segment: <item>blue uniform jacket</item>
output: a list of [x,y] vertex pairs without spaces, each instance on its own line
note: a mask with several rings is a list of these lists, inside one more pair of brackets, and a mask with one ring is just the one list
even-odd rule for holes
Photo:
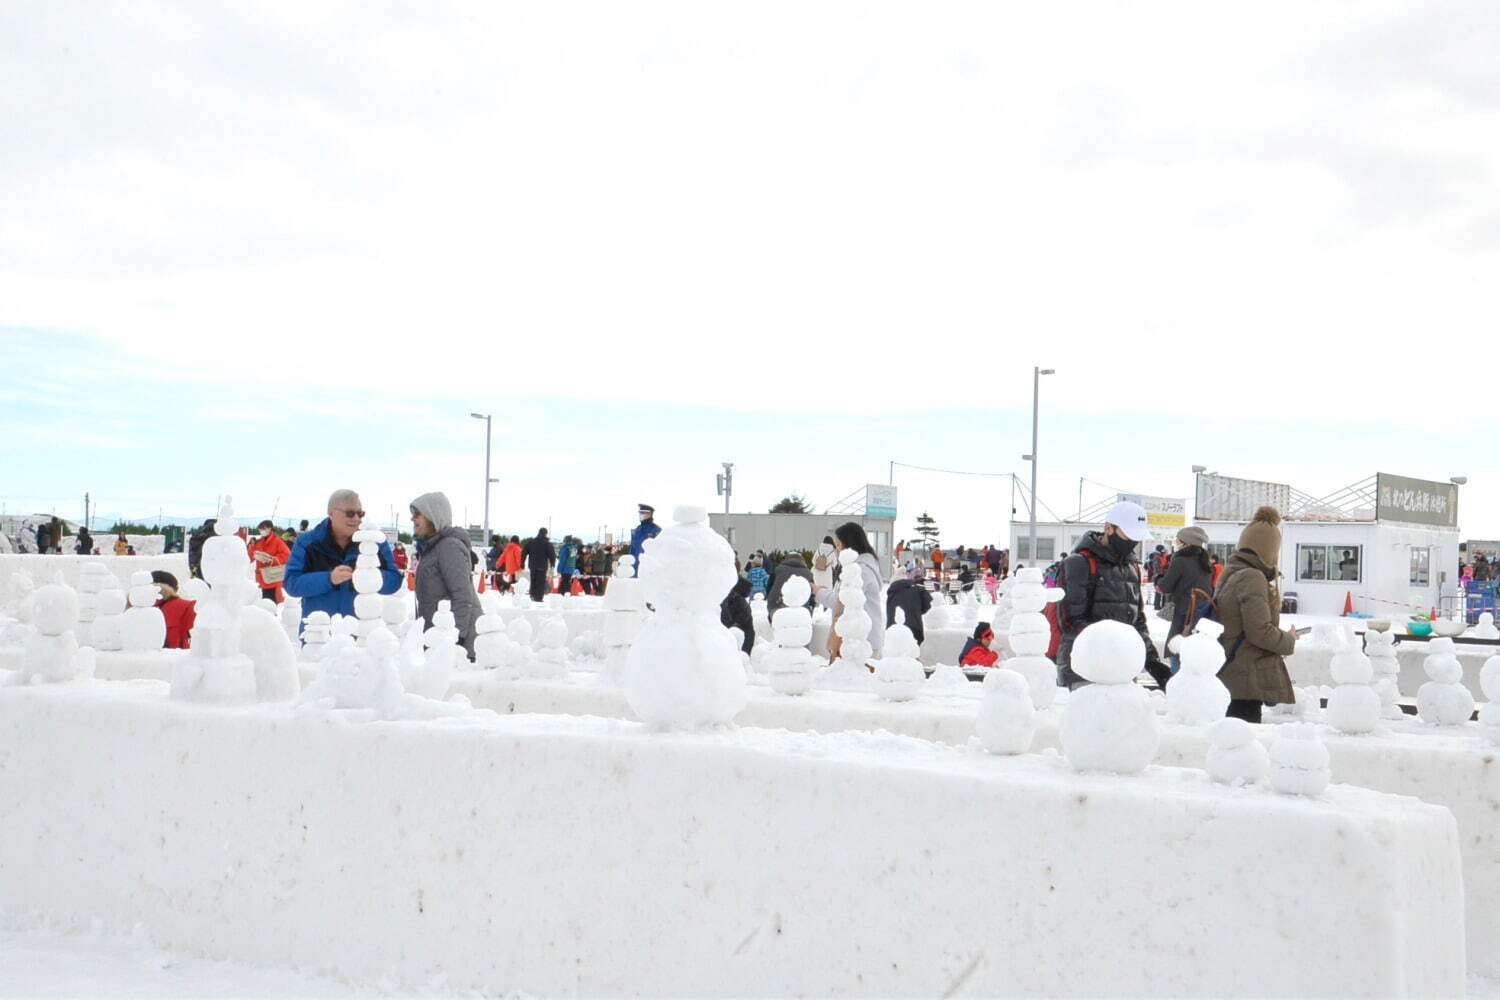
[[577,546],[571,542],[565,542],[561,547],[558,558],[558,573],[573,576],[577,571],[576,560]]
[[[303,619],[315,611],[353,616],[356,594],[351,580],[336,586],[330,583],[330,572],[339,565],[353,566],[358,554],[358,545],[352,542],[341,552],[330,534],[330,520],[326,519],[297,538],[286,566],[284,582],[286,594],[300,598]],[[402,582],[402,574],[396,567],[388,544],[382,541],[379,545],[379,556],[382,579],[381,594],[392,594],[398,591]]]
[[641,555],[644,543],[648,539],[653,538],[660,533],[661,528],[653,521],[639,523],[631,532],[630,554],[634,557],[638,575]]

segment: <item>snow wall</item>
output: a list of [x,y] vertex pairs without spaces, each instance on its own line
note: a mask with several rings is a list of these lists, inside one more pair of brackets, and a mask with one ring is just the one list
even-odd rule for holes
[[108,567],[120,582],[122,591],[128,589],[133,572],[162,570],[173,573],[181,584],[190,578],[186,553],[175,553],[168,555],[112,556],[46,555],[0,554],[0,594],[9,595],[11,576],[18,571],[29,575],[36,587],[54,582],[55,574],[61,570],[65,583],[76,588],[79,583],[82,564],[86,562],[100,563]]
[[419,987],[441,974],[449,988],[559,995],[1229,995],[1459,995],[1465,990],[1462,893],[1456,826],[1444,808],[1339,785],[1318,801],[1213,785],[1198,771],[1156,767],[1134,779],[1074,774],[1056,756],[1001,757],[883,734],[812,735],[744,729],[709,735],[661,735],[615,720],[481,714],[445,722],[366,724],[294,716],[289,706],[222,709],[169,702],[159,681],[0,688],[0,901],[11,911],[145,926],[161,945]]

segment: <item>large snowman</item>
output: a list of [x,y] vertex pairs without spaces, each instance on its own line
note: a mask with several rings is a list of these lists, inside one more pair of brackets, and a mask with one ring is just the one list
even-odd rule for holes
[[215,525],[215,534],[204,542],[201,558],[202,580],[207,584],[208,594],[197,601],[196,618],[191,634],[189,655],[173,662],[170,691],[174,699],[223,703],[254,702],[257,695],[255,663],[241,649],[241,610],[254,585],[249,578],[249,558],[245,541],[238,536],[230,498],[226,496]]
[[625,664],[625,694],[632,709],[642,721],[656,728],[695,728],[728,723],[747,704],[746,681],[737,646],[720,622],[719,607],[737,578],[733,552],[724,539],[708,527],[705,508],[681,505],[672,512],[675,523],[645,544],[639,574],[646,599],[656,610],[630,647]]
[[1142,670],[1146,657],[1145,644],[1137,630],[1120,622],[1105,620],[1089,625],[1079,635],[1072,651],[1072,669],[1090,683],[1070,693],[1059,725],[1059,738],[1065,757],[1079,771],[1107,771],[1125,774],[1140,772],[1154,759],[1160,738],[1156,714],[1144,689],[1133,683],[1133,678]]

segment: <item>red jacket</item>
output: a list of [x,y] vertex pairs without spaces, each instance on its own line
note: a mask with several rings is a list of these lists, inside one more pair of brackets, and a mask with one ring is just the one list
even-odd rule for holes
[[[256,538],[248,546],[249,556],[255,568],[255,577],[257,585],[263,589],[282,588],[283,582],[267,583],[262,576],[262,570],[270,566],[285,565],[290,557],[290,548],[274,531],[265,538]],[[264,552],[271,557],[271,563],[263,563],[255,558],[257,552]]]
[[519,543],[512,541],[506,545],[499,558],[499,569],[506,573],[514,575],[519,573],[522,565],[522,549]]
[[963,658],[960,665],[965,666],[991,667],[995,665],[999,658],[996,652],[981,645],[975,645]]
[[174,596],[157,602],[155,606],[161,610],[166,622],[166,637],[164,648],[173,649],[190,649],[190,632],[195,623],[196,615],[195,602]]

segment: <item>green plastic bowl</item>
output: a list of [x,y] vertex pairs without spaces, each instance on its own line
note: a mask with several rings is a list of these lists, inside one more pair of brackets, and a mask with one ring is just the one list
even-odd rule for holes
[[1413,622],[1406,623],[1406,627],[1409,634],[1415,636],[1429,636],[1432,632],[1432,626],[1430,622]]

